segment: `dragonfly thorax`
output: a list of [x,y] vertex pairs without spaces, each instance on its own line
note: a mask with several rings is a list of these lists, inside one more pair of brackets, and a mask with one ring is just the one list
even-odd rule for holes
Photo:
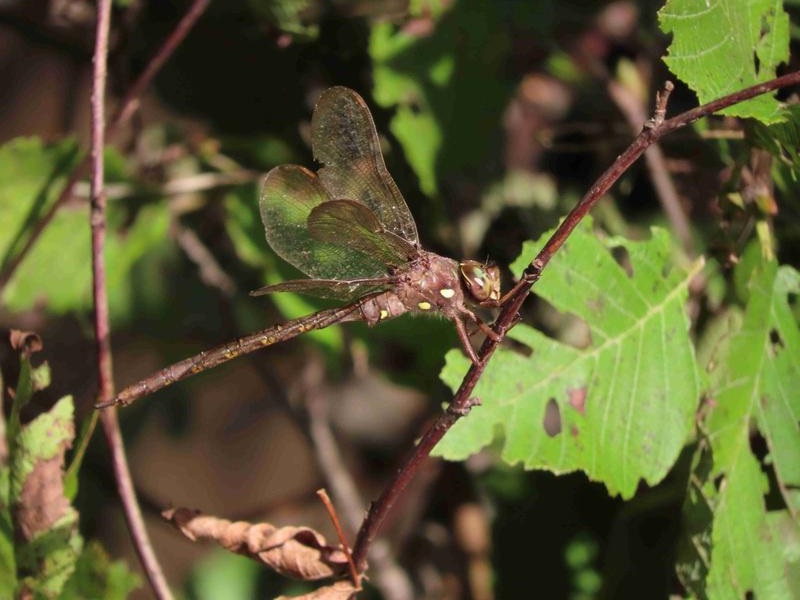
[[449,318],[457,318],[467,316],[472,320],[472,313],[467,307],[467,303],[481,304],[499,296],[499,276],[496,268],[487,267],[474,261],[457,262],[451,259],[432,253],[420,250],[418,256],[400,271],[396,273],[397,287],[394,293],[409,312],[439,313]]

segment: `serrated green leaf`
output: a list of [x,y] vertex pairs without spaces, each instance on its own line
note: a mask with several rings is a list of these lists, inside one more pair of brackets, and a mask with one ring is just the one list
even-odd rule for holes
[[[641,479],[652,485],[661,480],[672,466],[691,431],[701,385],[684,308],[688,284],[702,263],[685,268],[672,263],[669,237],[663,230],[653,229],[650,241],[636,242],[620,239],[602,241],[592,235],[587,225],[578,229],[554,258],[533,290],[559,309],[581,318],[589,328],[592,342],[585,348],[574,348],[521,324],[509,334],[532,351],[529,357],[510,351],[500,351],[492,360],[474,393],[484,404],[456,424],[435,450],[449,459],[462,459],[490,443],[498,430],[504,434],[502,457],[505,461],[562,473],[582,469],[590,478],[605,483],[610,492],[630,498]],[[464,359],[451,352],[441,378],[452,388],[459,384],[466,367]],[[633,274],[629,276],[612,256],[610,247],[626,250]],[[527,244],[512,270],[519,272],[538,248],[540,244]]]
[[[725,95],[775,77],[777,66],[789,60],[789,19],[780,2],[775,0],[669,0],[657,15],[663,32],[674,34],[665,62],[672,72],[685,82],[697,93],[700,103],[705,103]],[[763,95],[727,109],[721,113],[733,116],[757,118],[766,124],[782,121],[780,106],[773,96]]]
[[[797,550],[800,538],[800,526],[794,517],[800,507],[800,433],[797,428],[800,410],[800,329],[790,306],[790,296],[800,293],[800,275],[791,267],[780,267],[774,262],[764,262],[750,271],[749,296],[743,320],[720,351],[711,371],[712,386],[703,426],[706,435],[698,451],[686,513],[692,524],[679,567],[679,573],[685,585],[697,595],[722,598],[727,597],[790,598],[800,595],[800,554]],[[772,468],[781,494],[789,509],[767,509],[766,498],[770,485],[764,470]],[[750,448],[753,426],[765,438],[770,454],[763,464]]]

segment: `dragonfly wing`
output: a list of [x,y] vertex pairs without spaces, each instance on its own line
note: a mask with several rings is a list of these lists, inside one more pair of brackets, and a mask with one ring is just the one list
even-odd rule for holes
[[258,296],[280,292],[290,292],[301,293],[323,298],[347,301],[389,288],[394,281],[391,277],[347,280],[322,280],[318,279],[292,280],[272,285],[266,286],[250,292],[250,296]]
[[416,226],[403,197],[385,166],[372,116],[364,100],[355,91],[342,87],[334,87],[325,91],[319,99],[312,118],[312,146],[315,158],[325,166],[319,170],[319,176],[325,188],[333,199],[352,199],[365,204],[377,217],[384,229],[416,245],[418,241]]
[[350,248],[376,258],[386,265],[398,266],[409,261],[417,251],[416,247],[404,239],[384,229],[378,219],[364,204],[351,200],[333,200],[316,206],[308,217],[308,230],[315,239],[335,244],[346,244]]
[[267,174],[263,182],[260,199],[260,211],[268,243],[279,256],[314,279],[328,280],[377,277],[386,274],[386,265],[377,257],[349,247],[339,239],[339,244],[315,238],[308,230],[308,217],[315,208],[332,200],[318,178],[313,172],[297,165],[283,165],[274,168]]

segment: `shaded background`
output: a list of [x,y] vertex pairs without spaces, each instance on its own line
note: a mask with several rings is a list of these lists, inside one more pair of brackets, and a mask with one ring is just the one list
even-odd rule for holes
[[[307,298],[249,298],[247,291],[296,274],[267,248],[257,211],[257,178],[278,163],[311,164],[308,123],[317,95],[330,85],[347,85],[362,93],[373,112],[390,171],[403,191],[426,247],[451,257],[489,258],[504,267],[517,257],[521,244],[553,226],[630,141],[633,131],[607,90],[609,81],[624,81],[645,111],[667,74],[661,61],[668,40],[655,27],[656,2],[411,2],[215,1],[142,100],[139,112],[109,150],[110,233],[121,249],[110,258],[115,375],[119,388],[176,360],[250,331],[325,306]],[[309,442],[309,403],[329,421],[344,463],[366,502],[374,497],[419,433],[450,395],[437,378],[445,351],[458,343],[451,325],[443,320],[403,318],[372,329],[356,324],[317,333],[239,360],[160,392],[121,413],[133,471],[157,549],[174,586],[184,586],[188,598],[265,597],[304,590],[245,561],[185,541],[157,516],[167,505],[192,506],[226,518],[312,526],[332,534],[313,491],[327,483],[314,445]],[[431,462],[393,510],[383,535],[419,598],[663,597],[681,590],[673,571],[688,466],[685,461],[657,488],[643,488],[634,500],[623,504],[580,474],[559,477],[507,467],[489,450],[461,464]],[[38,135],[62,173],[74,158],[70,139],[87,147],[94,4],[64,1],[5,3],[0,9],[0,141]],[[53,374],[52,399],[71,391],[85,415],[95,388],[88,291],[86,187],[38,256],[23,264],[0,323],[41,332]],[[704,244],[724,259],[739,231],[735,222],[725,231],[716,200],[731,175],[695,133],[686,130],[663,145],[686,212],[706,237]],[[122,95],[188,6],[188,2],[131,2],[117,3],[109,62],[111,103]],[[83,471],[79,501],[86,535],[101,537],[113,552],[133,560],[102,443],[96,443]],[[637,238],[664,219],[645,170],[637,164],[594,214],[604,229]],[[580,343],[568,320],[533,298],[522,317],[550,335]],[[692,94],[678,87],[669,110],[673,114],[696,103]],[[785,261],[796,252],[794,224],[786,222]]]

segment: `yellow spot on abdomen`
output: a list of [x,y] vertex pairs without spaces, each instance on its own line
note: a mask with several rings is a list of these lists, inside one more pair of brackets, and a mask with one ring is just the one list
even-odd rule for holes
[[386,319],[389,315],[389,314],[388,310],[384,309],[381,309],[379,312],[379,320],[381,320]]
[[440,295],[446,299],[450,299],[451,298],[455,295],[455,291],[453,289],[449,288],[444,288],[439,291]]
[[421,310],[426,311],[431,309],[431,305],[429,302],[425,301],[420,301],[417,306]]

